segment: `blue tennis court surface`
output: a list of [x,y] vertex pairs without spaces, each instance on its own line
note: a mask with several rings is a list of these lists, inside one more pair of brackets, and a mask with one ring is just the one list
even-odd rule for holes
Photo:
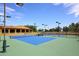
[[23,41],[27,43],[29,43],[35,45],[36,45],[47,42],[51,40],[54,40],[56,38],[50,38],[39,36],[14,36],[10,38],[15,39]]

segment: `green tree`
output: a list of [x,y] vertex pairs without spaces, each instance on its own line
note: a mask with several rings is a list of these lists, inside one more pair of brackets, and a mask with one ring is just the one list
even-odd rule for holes
[[76,23],[73,23],[69,25],[69,31],[71,32],[75,32],[76,29],[75,24]]
[[63,31],[66,32],[70,31],[69,30],[69,29],[66,25],[64,28],[63,26]]
[[61,27],[56,27],[55,30],[56,32],[60,32],[61,31]]
[[79,32],[79,22],[75,24],[75,32]]
[[55,30],[55,28],[51,28],[50,30],[49,28],[49,32],[54,32]]
[[49,32],[49,30],[47,29],[45,29],[45,32]]
[[39,32],[43,32],[43,29],[38,29]]
[[79,32],[79,22],[77,23],[73,23],[69,25],[69,31],[74,32]]
[[35,32],[37,32],[37,27],[32,25],[25,25],[25,27],[29,27],[31,29]]

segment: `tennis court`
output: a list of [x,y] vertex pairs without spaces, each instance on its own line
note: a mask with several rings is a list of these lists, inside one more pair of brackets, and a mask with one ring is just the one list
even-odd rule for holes
[[[24,35],[26,36],[15,36],[10,39],[9,37],[6,37],[7,43],[7,45],[10,45],[10,47],[7,47],[7,52],[5,53],[0,53],[0,56],[79,56],[79,43],[78,39],[79,41],[79,36],[71,35],[59,35],[61,36],[57,35],[53,35],[39,36],[28,36]],[[2,50],[1,45],[2,47],[2,43],[0,41],[0,50]],[[41,39],[38,39],[39,38]],[[38,42],[39,41],[41,42]]]

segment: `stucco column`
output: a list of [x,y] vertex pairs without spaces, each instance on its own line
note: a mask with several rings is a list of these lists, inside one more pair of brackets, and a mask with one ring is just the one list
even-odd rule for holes
[[30,29],[28,29],[28,32],[30,32]]
[[0,33],[2,33],[2,30],[0,28]]
[[20,29],[20,33],[22,33],[22,29]]
[[8,29],[8,33],[10,33],[10,29]]
[[25,28],[24,33],[26,33],[26,29]]
[[16,30],[15,28],[15,33],[17,33]]

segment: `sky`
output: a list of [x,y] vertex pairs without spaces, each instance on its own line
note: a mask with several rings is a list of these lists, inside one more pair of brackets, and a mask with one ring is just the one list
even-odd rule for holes
[[[53,28],[58,26],[59,25],[55,22],[57,21],[61,23],[60,26],[60,27],[67,26],[72,23],[75,22],[73,23],[79,22],[79,4],[77,3],[24,3],[24,5],[22,7],[18,6],[14,3],[7,3],[6,6],[6,14],[7,16],[11,16],[11,18],[7,18],[6,20],[6,24],[7,26],[10,25],[15,25],[13,26],[20,25],[34,25],[35,22],[38,29],[39,28],[43,28],[45,27],[41,24],[49,25],[45,28],[49,29],[47,28]],[[0,15],[3,15],[3,4],[0,4]],[[0,17],[0,19],[2,22],[3,18],[3,17]],[[1,25],[2,23],[0,21],[0,23]]]

